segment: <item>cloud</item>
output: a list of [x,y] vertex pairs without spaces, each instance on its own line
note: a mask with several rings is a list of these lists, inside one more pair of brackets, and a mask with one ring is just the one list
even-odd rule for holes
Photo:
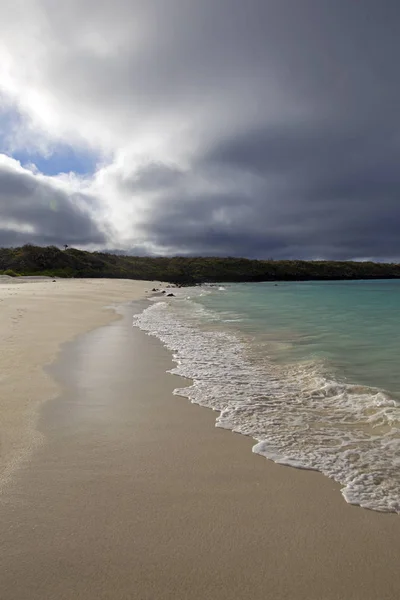
[[[6,131],[9,154],[51,155],[52,148],[72,147],[75,161],[81,156],[96,156],[96,170],[90,176],[62,178],[14,169],[0,180],[0,196],[17,198],[14,208],[1,209],[9,221],[0,238],[0,243],[9,243],[11,223],[18,223],[16,237],[34,235],[40,240],[71,237],[65,243],[141,249],[150,253],[213,254],[310,258],[400,257],[395,225],[399,221],[397,158],[399,154],[398,119],[400,84],[398,69],[400,9],[397,2],[305,0],[205,0],[196,3],[179,0],[120,0],[99,3],[92,0],[72,0],[59,6],[48,0],[8,4],[0,37],[0,89],[5,115],[11,109],[19,116]],[[57,199],[58,212],[48,208],[50,196]]]
[[17,245],[21,243],[54,244],[61,245],[65,243],[72,245],[83,245],[104,244],[107,239],[106,232],[101,230],[93,216],[96,208],[91,198],[81,193],[73,193],[62,181],[48,178],[24,168],[16,161],[0,155],[0,243],[7,245]]

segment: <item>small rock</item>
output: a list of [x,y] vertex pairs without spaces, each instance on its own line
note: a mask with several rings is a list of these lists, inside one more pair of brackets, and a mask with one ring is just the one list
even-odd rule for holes
[[167,297],[174,297],[176,296],[172,293],[167,294]]

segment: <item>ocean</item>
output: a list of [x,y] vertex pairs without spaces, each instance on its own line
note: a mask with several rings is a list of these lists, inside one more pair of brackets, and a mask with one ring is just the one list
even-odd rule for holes
[[319,471],[342,485],[342,494],[347,502],[382,512],[400,512],[400,280],[375,281],[246,283],[174,289],[175,298],[155,298],[151,305],[134,318],[134,324],[162,341],[173,353],[177,366],[171,371],[193,380],[193,385],[175,390],[176,394],[187,397],[193,402],[219,411],[215,425],[255,438],[253,451],[281,464]]

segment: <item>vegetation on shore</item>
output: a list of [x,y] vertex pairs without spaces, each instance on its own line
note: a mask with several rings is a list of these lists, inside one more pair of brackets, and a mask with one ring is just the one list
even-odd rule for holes
[[206,282],[240,282],[312,280],[385,279],[400,278],[400,264],[363,262],[315,261],[285,260],[252,260],[243,258],[203,257],[140,257],[119,255],[100,252],[90,252],[69,248],[62,250],[54,246],[44,247],[27,245],[17,248],[0,248],[0,274],[7,274],[12,276],[25,275],[46,275],[54,277],[119,278],[168,281],[172,283],[187,285]]

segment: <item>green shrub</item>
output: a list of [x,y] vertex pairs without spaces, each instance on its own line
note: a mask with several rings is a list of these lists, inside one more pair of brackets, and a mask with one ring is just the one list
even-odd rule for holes
[[253,260],[231,257],[160,257],[144,256],[140,257],[102,252],[91,252],[70,248],[63,251],[54,246],[44,247],[26,245],[21,248],[0,248],[0,272],[11,276],[28,275],[46,275],[52,277],[89,277],[128,278],[155,281],[168,281],[184,285],[204,282],[269,281],[284,280],[288,281],[321,280],[400,278],[400,264],[390,264],[366,262],[307,261],[289,260]]

